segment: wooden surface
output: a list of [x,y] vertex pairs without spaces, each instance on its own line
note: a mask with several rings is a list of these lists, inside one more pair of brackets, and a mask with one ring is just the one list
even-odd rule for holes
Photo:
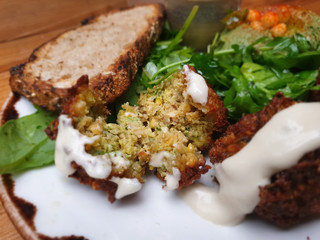
[[[0,95],[0,105],[1,107],[11,92],[8,81],[9,75],[8,71],[11,67],[26,61],[32,50],[38,46],[43,42],[70,28],[77,26],[82,19],[107,10],[112,6],[122,6],[126,5],[126,1],[86,0],[57,0],[53,1],[49,0],[30,0],[26,1],[18,0],[0,0]],[[277,3],[288,3],[302,6],[312,10],[320,15],[320,2],[312,0],[246,0],[242,0],[242,7],[249,7]],[[22,238],[13,225],[7,215],[1,203],[0,206],[0,240],[21,240]]]

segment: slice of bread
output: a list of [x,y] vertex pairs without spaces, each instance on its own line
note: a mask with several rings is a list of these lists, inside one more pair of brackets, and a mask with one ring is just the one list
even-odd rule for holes
[[65,102],[69,99],[77,85],[77,81],[83,76],[87,75],[89,80],[89,87],[106,103],[112,102],[126,90],[134,79],[138,69],[149,52],[151,46],[157,39],[160,33],[165,19],[163,6],[159,4],[146,4],[123,9],[113,10],[105,14],[92,18],[85,19],[80,27],[66,32],[43,44],[32,53],[27,63],[11,68],[10,84],[13,92],[23,95],[35,104],[51,110],[60,110]]

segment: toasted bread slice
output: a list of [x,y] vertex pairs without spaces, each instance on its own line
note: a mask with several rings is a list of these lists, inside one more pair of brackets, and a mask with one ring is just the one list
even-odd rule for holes
[[43,44],[32,53],[27,63],[15,67],[10,70],[11,74],[10,83],[13,92],[23,95],[35,104],[51,110],[59,110],[72,94],[77,82],[82,76],[87,75],[89,79],[89,87],[106,103],[112,102],[128,88],[142,62],[148,53],[153,42],[155,42],[161,31],[164,21],[164,8],[159,4],[146,4],[129,8],[113,10],[105,14],[93,18],[85,19],[80,27],[66,32]]

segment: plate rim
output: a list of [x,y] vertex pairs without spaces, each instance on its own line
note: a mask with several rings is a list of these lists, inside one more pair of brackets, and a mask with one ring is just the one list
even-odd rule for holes
[[[32,228],[24,218],[25,217],[22,217],[20,212],[18,208],[14,203],[8,191],[7,187],[4,182],[5,175],[0,175],[0,200],[7,215],[13,224],[15,228],[22,238],[26,239],[27,240],[38,240],[39,238],[38,234],[35,229]],[[2,123],[4,111],[8,108],[8,104],[13,100],[15,96],[11,91],[8,97],[1,108],[0,113],[0,123]],[[12,179],[13,183],[13,190],[12,190],[14,193],[14,182]]]

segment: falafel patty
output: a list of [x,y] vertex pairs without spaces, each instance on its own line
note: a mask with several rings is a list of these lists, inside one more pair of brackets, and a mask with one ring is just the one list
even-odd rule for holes
[[[306,154],[301,158],[297,164],[285,170],[279,172],[271,176],[270,183],[264,186],[261,186],[259,196],[260,200],[254,211],[259,216],[270,221],[283,228],[288,228],[301,222],[302,220],[320,213],[320,148]],[[239,122],[229,126],[223,137],[215,141],[209,153],[210,157],[212,163],[219,163],[230,157],[240,151],[243,147],[247,145],[256,133],[278,112],[295,104],[294,100],[284,97],[282,93],[278,93],[264,109],[259,112],[252,114],[245,115]]]
[[[140,95],[137,106],[130,106],[127,102],[118,113],[117,123],[107,123],[108,112],[103,104],[99,100],[94,99],[93,95],[87,88],[69,102],[60,118],[66,114],[68,119],[72,118],[72,128],[84,138],[85,153],[90,161],[90,169],[97,167],[96,171],[107,172],[98,176],[88,170],[86,159],[79,161],[80,156],[71,157],[64,149],[57,149],[68,157],[56,158],[56,164],[61,166],[60,162],[72,169],[67,174],[83,183],[91,185],[94,189],[101,189],[107,193],[111,202],[126,195],[121,188],[127,182],[134,188],[128,194],[140,189],[136,184],[144,182],[143,177],[147,169],[153,170],[160,180],[166,181],[164,188],[170,190],[179,189],[192,183],[208,171],[209,167],[200,151],[208,148],[212,134],[216,131],[221,131],[227,125],[227,111],[217,94],[209,87],[201,76],[189,69],[188,72],[184,71],[177,72],[157,86]],[[190,84],[189,74],[198,79],[202,78],[207,90],[206,102],[198,103],[187,89]],[[58,128],[63,127],[63,123],[61,120]],[[105,171],[104,166],[110,170]]]

